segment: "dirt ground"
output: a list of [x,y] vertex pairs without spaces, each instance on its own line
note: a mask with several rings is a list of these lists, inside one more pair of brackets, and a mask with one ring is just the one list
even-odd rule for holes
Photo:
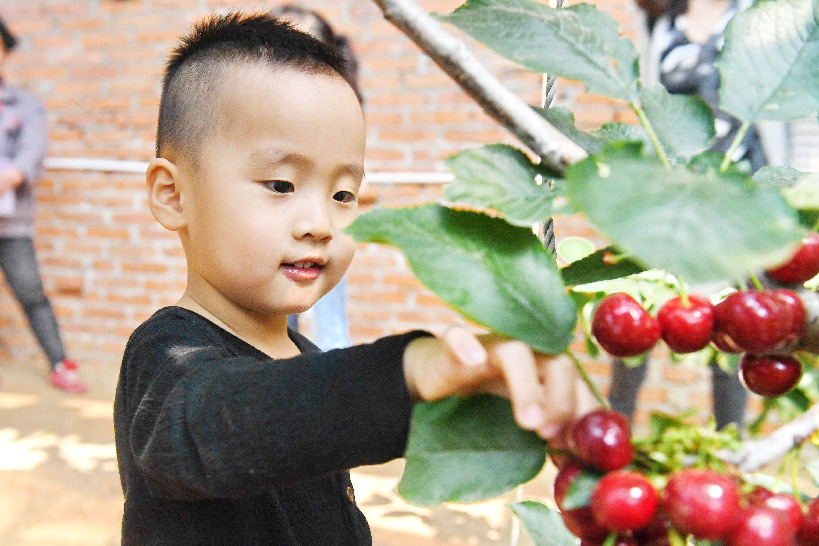
[[[83,370],[90,384],[89,394],[81,396],[67,395],[48,387],[41,366],[5,362],[0,365],[0,500],[0,545],[7,546],[112,546],[120,543],[119,527],[122,511],[122,497],[118,478],[112,428],[112,403],[117,370]],[[550,468],[526,486],[502,498],[482,503],[422,508],[405,503],[394,493],[402,468],[400,460],[385,465],[357,469],[352,473],[358,502],[370,521],[376,546],[406,546],[507,545],[515,543],[518,532],[517,523],[505,505],[521,498],[547,501],[553,474]],[[524,534],[516,544],[528,546],[532,543]]]

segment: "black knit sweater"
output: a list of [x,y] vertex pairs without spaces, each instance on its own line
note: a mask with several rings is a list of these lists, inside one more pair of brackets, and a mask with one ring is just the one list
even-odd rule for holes
[[404,380],[402,360],[406,345],[424,332],[387,337],[370,344],[322,353],[302,335],[289,332],[302,355],[277,361],[195,313],[177,306],[159,310],[133,333],[125,350],[114,406],[114,423],[120,476],[125,499],[122,532],[123,545],[371,545],[369,526],[355,504],[348,469],[367,464],[378,464],[402,456],[406,445],[412,404]]

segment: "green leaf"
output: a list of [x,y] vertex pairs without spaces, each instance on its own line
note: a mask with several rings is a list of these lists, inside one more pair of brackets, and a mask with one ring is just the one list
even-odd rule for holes
[[819,460],[814,460],[806,463],[805,468],[811,476],[813,484],[819,487]]
[[553,106],[548,108],[534,107],[532,108],[546,119],[550,124],[573,141],[579,145],[590,154],[598,153],[603,150],[604,144],[600,140],[592,134],[581,130],[576,127],[574,114],[566,107]]
[[764,120],[785,121],[815,115],[819,106],[819,5],[816,0],[763,0],[736,15],[725,30],[725,44],[716,63],[721,73],[720,108],[745,122]]
[[460,29],[503,56],[532,70],[583,82],[590,93],[595,93],[632,102],[636,102],[638,73],[637,66],[638,55],[633,43],[619,35],[620,29],[613,17],[589,4],[577,4],[566,8],[556,9],[532,0],[469,0],[449,15],[435,15],[438,19]]
[[798,211],[800,224],[806,228],[812,230],[819,224],[819,174],[802,172],[790,167],[772,166],[766,166],[759,169],[753,176],[755,181],[763,187],[778,188],[787,202]]
[[646,131],[642,126],[619,122],[605,122],[601,128],[589,133],[603,143],[596,153],[601,152],[603,148],[614,143],[627,142],[638,142],[643,144],[646,149],[651,149],[652,145],[651,141]]
[[649,422],[652,438],[660,438],[667,430],[672,429],[684,428],[688,426],[679,416],[655,412],[650,415]]
[[389,244],[401,249],[418,279],[446,302],[470,319],[504,335],[524,341],[536,350],[551,354],[562,353],[571,341],[577,317],[576,309],[563,284],[555,261],[529,228],[515,227],[500,219],[476,212],[452,210],[437,204],[401,209],[376,208],[360,216],[347,230],[356,240]]
[[591,501],[591,497],[598,483],[604,474],[590,468],[587,468],[578,473],[567,490],[561,505],[564,510],[571,510],[590,506]]
[[794,185],[806,174],[791,167],[781,166],[763,166],[754,173],[753,178],[760,186],[777,188],[784,187],[789,187]]
[[666,270],[692,283],[732,280],[745,277],[749,271],[756,271],[783,262],[804,232],[799,229],[795,212],[776,190],[760,189],[747,174],[733,171],[724,173],[712,172],[697,173],[681,167],[665,169],[656,158],[642,156],[639,145],[630,144],[607,148],[602,154],[584,159],[566,170],[567,196],[574,207],[585,214],[594,226],[609,237],[616,246],[648,268]]
[[715,135],[713,112],[706,102],[700,96],[690,95],[671,95],[661,84],[655,84],[639,92],[641,105],[652,128],[665,149],[676,155],[688,157],[705,149]]
[[561,197],[563,192],[553,188],[549,182],[541,179],[539,184],[536,177],[540,174],[539,168],[519,149],[504,144],[495,144],[464,151],[447,158],[446,163],[456,179],[444,188],[444,195],[453,202],[462,203],[481,209],[492,209],[502,213],[508,222],[520,226],[530,226],[535,223],[545,221],[553,215],[552,202],[557,197]]
[[801,210],[819,210],[819,174],[815,173],[804,173],[804,176],[799,176],[793,184],[781,190],[784,197],[794,208]]
[[535,546],[576,546],[577,538],[567,529],[559,513],[543,504],[535,501],[524,501],[508,505],[521,521],[524,528],[532,540]]
[[613,264],[611,258],[620,255],[619,251],[611,246],[597,251],[590,255],[574,262],[560,270],[565,286],[573,286],[601,281],[621,278],[644,271],[640,265],[626,258],[620,257]]
[[533,432],[520,429],[515,422],[509,400],[489,395],[480,395],[467,398],[451,397],[438,401],[415,404],[406,454],[406,466],[398,487],[398,493],[410,503],[427,506],[448,502],[472,502],[494,498],[533,478],[541,471],[546,459],[546,444]]

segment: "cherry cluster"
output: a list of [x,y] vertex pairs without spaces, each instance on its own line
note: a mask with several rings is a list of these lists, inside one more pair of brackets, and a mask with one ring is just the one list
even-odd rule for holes
[[[743,354],[739,364],[739,377],[748,390],[765,397],[779,396],[793,388],[802,377],[802,365],[787,349],[805,333],[807,318],[806,311],[796,292],[787,288],[764,290],[741,290],[733,293],[714,306],[707,297],[698,294],[682,295],[668,301],[660,307],[655,317],[630,295],[622,292],[607,295],[597,305],[592,318],[591,331],[598,344],[612,356],[624,358],[638,356],[650,350],[661,338],[672,351],[681,354],[696,352],[711,344],[722,352]],[[814,233],[804,239],[793,256],[785,263],[766,272],[769,277],[781,283],[795,285],[802,284],[819,274],[819,234]]]
[[[748,389],[763,396],[778,396],[791,389],[801,379],[802,367],[798,360],[787,352],[787,347],[800,338],[805,331],[807,318],[802,301],[793,290],[783,288],[772,290],[742,290],[731,294],[715,306],[704,296],[695,294],[673,298],[661,306],[655,317],[630,295],[622,292],[608,295],[599,302],[592,317],[591,331],[593,336],[604,350],[613,356],[622,358],[642,355],[662,339],[672,351],[682,354],[699,351],[711,343],[719,350],[730,353],[744,353],[739,366],[740,377]],[[819,234],[813,233],[802,241],[794,255],[786,262],[766,272],[769,277],[784,284],[801,285],[819,274]]]
[[[788,493],[775,493],[764,487],[745,484],[737,477],[709,468],[683,468],[649,478],[634,463],[636,450],[631,441],[628,421],[621,413],[607,409],[598,409],[584,415],[567,427],[562,443],[564,450],[554,450],[552,456],[559,468],[554,485],[554,498],[567,529],[581,539],[581,546],[598,546],[604,543],[620,546],[671,546],[672,536],[718,541],[724,546],[816,546],[819,542],[819,499],[810,500],[805,511],[796,496]],[[592,490],[586,498],[577,491]]]
[[655,318],[630,295],[622,292],[607,295],[600,301],[593,314],[591,328],[592,334],[605,351],[615,357],[633,357],[648,351],[661,339],[676,353],[691,353],[702,349],[711,343],[723,352],[744,353],[739,365],[740,378],[750,391],[763,396],[778,396],[792,389],[802,376],[802,364],[790,354],[782,352],[805,332],[807,316],[801,300],[793,290],[782,288],[773,290],[742,290],[733,293],[714,306],[707,297],[695,294],[673,298],[661,306]]

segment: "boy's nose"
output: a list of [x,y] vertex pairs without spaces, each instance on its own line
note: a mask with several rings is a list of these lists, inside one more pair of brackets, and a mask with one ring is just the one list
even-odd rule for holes
[[321,203],[313,202],[304,207],[299,213],[294,223],[294,236],[299,239],[309,237],[320,241],[332,239],[333,233],[332,224],[329,217],[327,207]]

